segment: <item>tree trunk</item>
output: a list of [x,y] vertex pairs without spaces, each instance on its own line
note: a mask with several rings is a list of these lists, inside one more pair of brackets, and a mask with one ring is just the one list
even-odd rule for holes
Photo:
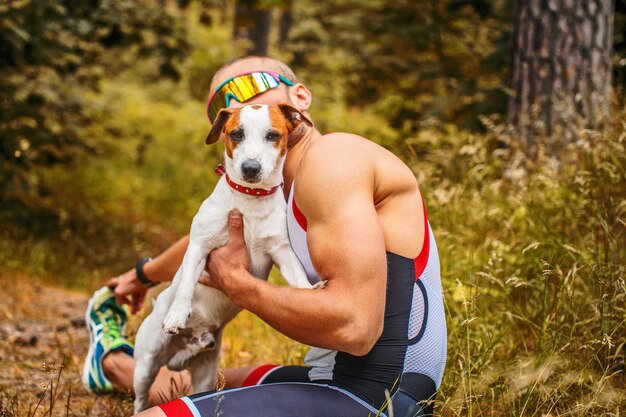
[[587,127],[598,128],[609,114],[611,85],[611,59],[613,31],[614,0],[518,0],[514,36],[511,85],[512,91],[508,106],[508,121],[517,128],[527,150],[533,151],[536,146],[535,139],[538,135],[564,132],[564,141],[571,141],[575,136],[580,123]]
[[280,17],[279,30],[279,47],[283,48],[288,38],[289,32],[293,24],[293,0],[285,0],[285,6],[282,12]]
[[248,39],[252,42],[252,46],[247,50],[247,54],[265,56],[268,52],[268,42],[271,20],[271,10],[260,7],[260,1],[256,0],[239,0],[235,6],[234,32],[233,34],[235,39],[244,37]]

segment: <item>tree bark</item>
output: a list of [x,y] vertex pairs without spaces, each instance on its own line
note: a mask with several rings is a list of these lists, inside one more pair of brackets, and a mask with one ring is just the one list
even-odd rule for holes
[[518,0],[514,36],[511,86],[512,94],[509,100],[507,119],[517,129],[527,149],[532,150],[535,146],[535,138],[540,135],[563,131],[565,141],[574,140],[581,122],[585,127],[599,128],[609,114],[611,90],[611,59],[613,31],[614,0]]
[[289,35],[290,30],[293,24],[293,0],[285,0],[285,6],[280,16],[279,31],[279,45],[282,49],[284,47]]
[[239,0],[235,6],[234,32],[233,33],[235,39],[240,38],[247,38],[252,42],[252,46],[247,50],[247,54],[265,56],[268,52],[268,43],[271,21],[271,10],[267,9],[261,8],[258,0]]

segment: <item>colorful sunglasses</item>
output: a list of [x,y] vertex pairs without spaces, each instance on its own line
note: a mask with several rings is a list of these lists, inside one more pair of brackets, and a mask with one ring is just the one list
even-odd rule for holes
[[229,106],[231,98],[241,103],[246,101],[268,90],[278,87],[281,81],[288,86],[294,86],[294,83],[282,75],[274,71],[262,70],[237,75],[226,80],[219,85],[210,96],[207,105],[207,114],[211,123],[213,123],[217,114],[220,110]]

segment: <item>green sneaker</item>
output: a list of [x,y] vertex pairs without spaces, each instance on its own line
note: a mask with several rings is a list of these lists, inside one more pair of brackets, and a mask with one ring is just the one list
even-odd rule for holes
[[96,291],[88,303],[85,318],[90,338],[90,345],[84,365],[82,377],[83,386],[88,390],[97,393],[111,392],[113,388],[111,383],[105,378],[102,366],[102,358],[108,353],[115,350],[122,350],[132,356],[134,348],[124,336],[127,315],[124,309],[116,303],[113,291],[106,286]]

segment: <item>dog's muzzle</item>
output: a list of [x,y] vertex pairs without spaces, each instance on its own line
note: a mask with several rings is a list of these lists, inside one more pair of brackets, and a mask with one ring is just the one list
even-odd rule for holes
[[242,163],[242,171],[243,177],[246,182],[254,183],[259,181],[259,175],[261,171],[261,164],[257,161],[252,159],[248,159]]

